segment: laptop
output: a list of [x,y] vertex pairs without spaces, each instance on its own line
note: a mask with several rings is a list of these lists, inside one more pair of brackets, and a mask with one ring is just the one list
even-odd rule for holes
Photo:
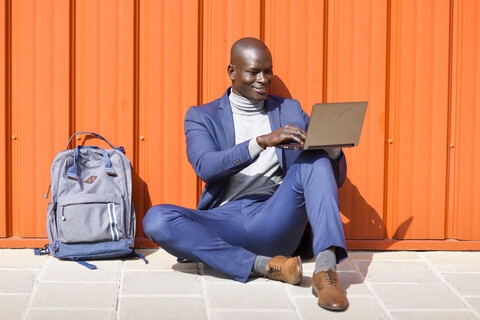
[[312,113],[307,131],[305,143],[303,145],[298,143],[284,144],[277,145],[278,148],[290,150],[311,150],[320,149],[326,147],[353,147],[358,145],[368,102],[348,102],[346,103],[326,103],[313,105]]

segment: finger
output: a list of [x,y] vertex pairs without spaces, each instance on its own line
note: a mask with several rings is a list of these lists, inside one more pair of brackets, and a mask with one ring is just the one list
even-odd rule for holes
[[300,129],[301,130],[297,130],[297,135],[300,136],[304,141],[306,138],[306,133],[305,131]]
[[302,144],[304,141],[304,139],[297,133],[292,133],[294,134],[290,134],[290,136],[291,140],[292,140],[298,143]]
[[304,141],[306,139],[306,135],[304,131],[300,129],[294,132],[294,136],[296,137],[302,141]]

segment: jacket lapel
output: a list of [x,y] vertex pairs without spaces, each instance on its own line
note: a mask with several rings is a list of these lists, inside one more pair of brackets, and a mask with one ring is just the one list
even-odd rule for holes
[[235,136],[233,118],[228,96],[231,89],[228,89],[221,99],[218,111],[221,122],[226,136],[227,148],[231,148],[231,147],[235,146]]
[[[265,105],[269,119],[272,132],[280,128],[281,127],[280,114],[280,106],[273,101],[274,100],[269,97],[265,100]],[[282,170],[285,170],[283,163],[283,150],[279,148],[274,148],[276,149],[276,153],[280,164],[282,168]]]

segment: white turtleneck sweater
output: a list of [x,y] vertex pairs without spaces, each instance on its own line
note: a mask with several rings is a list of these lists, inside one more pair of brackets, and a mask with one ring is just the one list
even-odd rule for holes
[[233,116],[235,135],[235,145],[250,140],[248,148],[251,158],[257,160],[241,171],[230,178],[227,188],[220,201],[220,206],[232,200],[248,195],[259,195],[261,194],[272,195],[283,180],[283,176],[274,147],[267,147],[265,150],[257,144],[256,137],[270,133],[272,131],[267,113],[264,107],[264,101],[253,101],[237,95],[231,91],[229,98]]

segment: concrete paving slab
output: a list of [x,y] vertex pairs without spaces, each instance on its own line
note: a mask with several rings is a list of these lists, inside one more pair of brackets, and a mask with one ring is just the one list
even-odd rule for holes
[[415,311],[411,311],[391,312],[393,319],[398,320],[413,320],[411,319],[420,320],[473,320],[477,319],[473,313],[469,311],[460,310],[456,310],[452,311],[450,310],[434,311],[436,310],[422,311],[417,310]]
[[350,259],[345,259],[345,260],[338,264],[337,264],[336,268],[337,272],[348,271],[356,272],[356,269],[354,265]]
[[295,303],[303,319],[307,320],[312,319],[328,319],[365,320],[388,319],[388,316],[378,303],[374,297],[353,297],[349,298],[350,306],[345,312],[334,312],[326,310],[318,306],[316,298],[312,296],[312,297],[295,297]]
[[441,275],[462,295],[467,295],[480,296],[480,273],[447,273]]
[[399,260],[397,261],[383,260],[365,261],[359,260],[354,262],[358,267],[367,281],[372,282],[394,282],[417,283],[432,283],[441,281],[435,273],[422,261],[411,261]]
[[23,312],[27,304],[29,298],[29,294],[0,294],[0,320],[4,320],[21,319],[22,312]]
[[480,296],[478,297],[467,297],[466,299],[469,304],[479,313],[480,313]]
[[26,315],[25,320],[86,320],[84,319],[93,320],[115,320],[115,310],[90,310],[68,309],[30,309]]
[[467,307],[459,298],[442,283],[422,283],[421,285],[415,284],[395,284],[388,283],[384,284],[372,284],[373,288],[376,292],[387,308],[391,310],[402,309],[462,309],[466,311]]
[[480,254],[477,252],[454,252],[437,251],[433,252],[425,252],[419,253],[427,260],[440,272],[480,272]]
[[[222,282],[226,281],[229,282],[233,281],[230,277],[224,274],[213,269],[207,265],[203,264],[204,263],[199,263],[201,272],[206,282]],[[252,273],[248,280],[247,279],[247,283],[253,283],[251,282],[260,283],[264,283],[272,281],[272,280],[262,276],[256,275]]]
[[412,251],[388,251],[384,252],[376,251],[355,251],[353,252],[349,252],[349,258],[353,260],[368,260],[372,261],[383,260],[419,260],[421,259],[416,252]]
[[68,261],[51,258],[46,262],[44,271],[41,277],[40,281],[61,282],[118,282],[119,280],[120,273],[122,262],[121,260],[88,261],[97,266],[97,269],[91,270],[74,261]]
[[342,272],[340,271],[337,273],[339,278],[340,284],[344,290],[346,290],[348,297],[355,295],[360,295],[362,296],[367,295],[371,295],[369,291],[361,277],[355,272]]
[[0,271],[0,293],[23,293],[28,294],[32,289],[39,273],[39,271],[33,270],[23,270],[5,269]]
[[317,305],[317,300],[311,293],[310,281],[314,268],[314,260],[303,260],[304,278],[299,287],[253,275],[246,284],[237,282],[201,263],[177,263],[176,258],[161,250],[141,250],[151,262],[147,265],[139,259],[95,261],[99,269],[92,271],[74,262],[62,261],[55,258],[34,256],[31,249],[23,250],[9,250],[0,250],[0,309],[0,319],[159,319],[318,319],[480,319],[480,293],[477,285],[480,281],[480,273],[476,264],[480,259],[480,252],[350,252],[349,258],[337,266],[341,285],[347,290],[350,306],[346,312],[337,313],[324,310]]
[[179,272],[165,271],[124,271],[122,293],[124,295],[202,295],[201,277],[197,274]]
[[83,308],[87,309],[98,308],[102,308],[115,310],[117,301],[118,291],[118,283],[78,283],[56,282],[42,282],[39,285],[31,304],[31,308]]
[[30,269],[40,269],[50,256],[35,256],[33,249],[0,249],[0,268]]
[[[302,263],[304,275],[312,276],[314,272],[315,268],[315,260],[313,259],[309,259],[307,260],[302,260]],[[350,260],[351,259],[346,259],[339,263],[336,267],[337,271],[356,271],[356,270],[353,264]]]
[[127,270],[175,270],[179,271],[194,272],[198,271],[198,267],[196,262],[177,263],[177,258],[171,255],[164,250],[152,250],[135,250],[140,253],[144,254],[149,264],[146,264],[142,259],[136,258],[126,259],[124,262],[124,269]]
[[155,319],[170,320],[198,320],[207,319],[207,314],[203,297],[144,297],[121,297],[119,307],[118,319],[122,319],[129,320],[133,319],[138,320],[150,320]]
[[214,282],[206,284],[207,302],[211,309],[251,309],[294,310],[292,305],[284,289],[285,284],[274,281],[271,283],[265,284],[249,283],[245,284],[237,283],[220,283]]
[[215,310],[210,312],[210,320],[240,320],[251,319],[274,320],[289,320],[300,319],[295,311],[280,311],[248,310]]
[[[367,296],[371,295],[368,289],[363,282],[362,278],[355,272],[338,272],[340,284],[347,292],[347,297],[358,295],[363,296]],[[311,288],[311,276],[304,276],[301,283],[297,286],[287,285],[286,288],[288,293],[293,296],[313,296]]]

